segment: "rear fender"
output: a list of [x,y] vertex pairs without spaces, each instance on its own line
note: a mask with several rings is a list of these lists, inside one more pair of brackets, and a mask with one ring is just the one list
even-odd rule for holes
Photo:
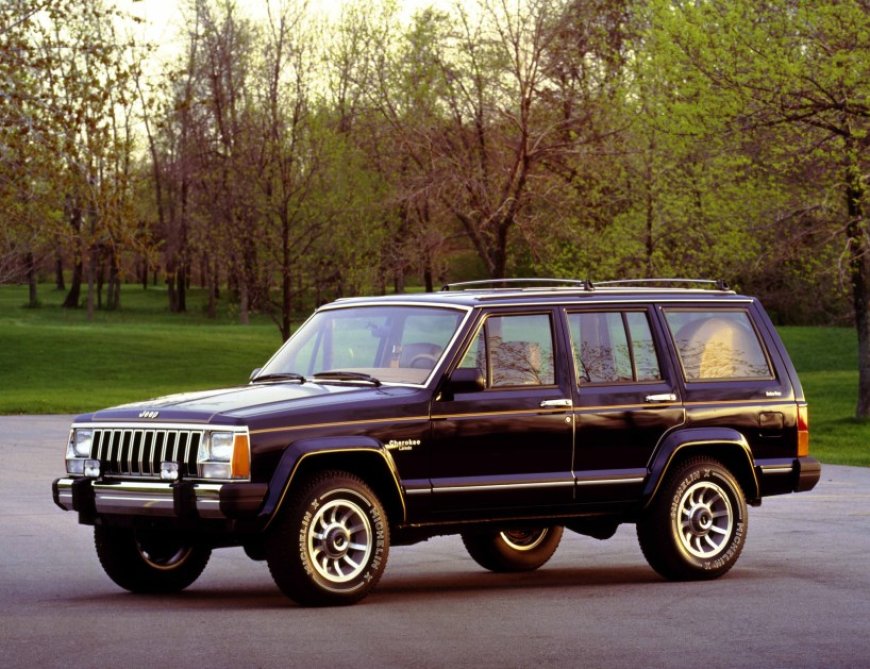
[[753,463],[753,459],[750,447],[744,435],[736,430],[729,428],[711,427],[707,428],[687,428],[671,432],[659,445],[649,464],[650,473],[643,492],[642,507],[646,508],[654,497],[664,478],[675,462],[688,456],[699,455],[707,455],[718,460],[731,471],[740,484],[749,503],[756,503],[760,497],[760,488]]

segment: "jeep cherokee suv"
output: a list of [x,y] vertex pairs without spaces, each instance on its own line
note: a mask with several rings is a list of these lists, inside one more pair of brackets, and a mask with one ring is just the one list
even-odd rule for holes
[[820,478],[820,464],[808,454],[808,412],[801,385],[779,337],[759,302],[711,281],[659,280],[596,283],[552,280],[511,280],[450,285],[438,293],[338,300],[317,310],[282,348],[242,387],[169,396],[76,417],[66,450],[67,476],[53,483],[54,501],[94,528],[97,556],[111,580],[133,592],[177,592],[197,580],[214,548],[240,545],[254,560],[265,560],[278,587],[290,598],[305,605],[347,604],[360,600],[374,588],[385,567],[390,546],[411,544],[439,534],[459,533],[473,560],[493,571],[528,571],[543,565],[555,551],[565,528],[604,540],[622,523],[635,523],[641,549],[651,567],[667,579],[710,579],[726,573],[736,562],[747,536],[747,505],[759,505],[764,496],[810,490]]

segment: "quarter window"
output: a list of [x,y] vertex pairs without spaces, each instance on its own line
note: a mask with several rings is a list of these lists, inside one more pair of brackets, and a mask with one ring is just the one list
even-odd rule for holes
[[747,313],[743,311],[705,310],[668,310],[666,314],[666,319],[679,354],[686,381],[703,381],[753,379],[770,379],[772,375],[767,357]]
[[581,312],[568,314],[573,353],[578,376],[578,383],[607,384],[629,382],[648,382],[661,380],[660,368],[646,312]]

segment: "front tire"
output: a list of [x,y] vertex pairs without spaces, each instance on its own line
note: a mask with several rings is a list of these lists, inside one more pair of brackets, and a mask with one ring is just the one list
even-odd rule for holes
[[542,566],[552,557],[560,542],[563,532],[562,526],[538,528],[518,528],[496,531],[471,532],[462,534],[462,540],[470,556],[481,566],[493,572],[515,572],[532,571]]
[[743,549],[748,525],[747,506],[740,486],[728,469],[712,458],[692,458],[680,464],[667,478],[652,503],[637,524],[637,535],[643,554],[652,568],[668,580],[700,580],[717,578],[732,568]]
[[272,578],[286,596],[300,604],[310,606],[346,605],[360,601],[375,587],[385,569],[389,548],[389,529],[384,510],[375,493],[359,478],[349,473],[333,471],[321,473],[304,484],[277,521],[266,543],[266,558]]
[[94,532],[97,555],[106,574],[119,586],[132,592],[146,594],[161,594],[179,592],[193,583],[202,573],[211,555],[210,549],[188,543],[175,536],[114,527],[96,526]]

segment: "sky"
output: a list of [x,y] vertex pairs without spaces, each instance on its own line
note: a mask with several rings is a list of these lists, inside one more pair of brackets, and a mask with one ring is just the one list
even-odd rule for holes
[[[118,7],[143,20],[142,24],[133,24],[132,29],[137,38],[158,44],[158,60],[163,61],[171,59],[177,52],[179,41],[178,37],[183,27],[182,7],[188,5],[188,0],[115,0]],[[428,6],[435,6],[446,11],[454,4],[455,0],[395,0],[401,9],[401,15],[406,19],[411,17],[415,11]],[[348,0],[309,0],[310,9],[327,17],[338,18],[342,5]],[[239,0],[238,7],[255,18],[262,18],[266,16],[267,0]]]

